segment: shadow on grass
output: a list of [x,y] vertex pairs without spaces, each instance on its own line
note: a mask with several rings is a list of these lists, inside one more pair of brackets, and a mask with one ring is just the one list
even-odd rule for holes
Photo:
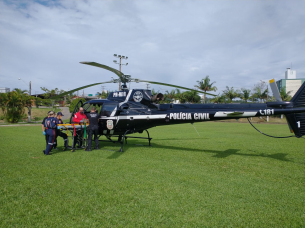
[[[163,149],[175,150],[182,151],[195,152],[212,153],[216,155],[212,156],[213,157],[222,159],[234,155],[241,156],[254,157],[258,157],[269,158],[287,162],[292,162],[291,160],[287,158],[288,154],[284,153],[266,154],[262,153],[258,154],[254,154],[239,153],[237,152],[241,150],[239,149],[228,149],[223,151],[215,150],[198,149],[183,147],[170,146],[155,144],[157,143],[153,143],[152,147],[154,148]],[[113,151],[115,152],[106,159],[116,159],[123,155],[128,149],[129,151],[129,147],[140,146],[147,147],[148,151],[150,147],[147,142],[143,141],[141,141],[141,143],[137,140],[130,144],[124,144],[123,151],[125,152],[119,152],[120,148],[120,144],[118,143],[112,143],[107,145],[109,148],[109,146],[114,149],[100,149],[109,151]],[[71,152],[71,149],[64,150],[64,147],[58,147],[58,150],[52,150],[52,155],[58,154],[61,153]],[[80,152],[84,151],[84,149],[78,149],[74,152]],[[176,140],[179,138],[169,138],[171,139],[166,139],[169,140]],[[251,151],[253,152],[255,153],[255,151]],[[179,140],[181,140],[180,137]]]
[[[163,149],[175,150],[182,151],[195,152],[212,153],[216,155],[212,156],[213,157],[223,159],[233,155],[249,157],[259,157],[275,159],[280,161],[291,162],[293,162],[291,160],[287,158],[288,154],[284,153],[266,154],[261,153],[259,154],[255,154],[237,153],[241,150],[239,149],[228,149],[223,151],[215,150],[198,149],[183,147],[159,145],[155,143],[151,146],[154,148]],[[110,159],[115,159],[120,157],[124,152],[116,152],[107,158]],[[125,151],[126,152],[129,148],[124,143],[123,151]],[[132,146],[139,145],[137,141],[136,140],[135,144],[131,144],[134,145]],[[147,146],[148,149],[150,147],[147,145],[141,145],[143,146]]]

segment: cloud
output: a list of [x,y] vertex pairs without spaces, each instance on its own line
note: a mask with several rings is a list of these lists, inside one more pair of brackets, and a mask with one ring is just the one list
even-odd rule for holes
[[[0,3],[1,12],[0,17],[0,71],[0,86],[5,87],[26,89],[26,85],[17,80],[20,76],[25,82],[32,81],[34,91],[40,91],[40,87],[70,89],[97,82],[108,81],[114,75],[101,69],[79,64],[80,61],[95,61],[117,68],[113,61],[113,54],[120,54],[128,56],[128,66],[122,66],[122,71],[132,77],[175,84],[193,88],[197,81],[208,75],[218,88],[218,93],[227,86],[250,88],[259,81],[272,78],[283,79],[285,69],[291,65],[297,72],[297,77],[305,78],[305,57],[303,53],[305,48],[304,11],[305,1],[207,1],[160,1],[135,1],[131,0],[105,1],[86,1],[74,0],[52,1],[2,1]],[[88,93],[94,93],[101,90],[100,85],[84,91]],[[116,84],[110,84],[105,87],[111,90],[118,89]],[[132,83],[132,87],[146,88],[146,84],[136,84]],[[150,86],[158,90],[170,90],[159,86]]]

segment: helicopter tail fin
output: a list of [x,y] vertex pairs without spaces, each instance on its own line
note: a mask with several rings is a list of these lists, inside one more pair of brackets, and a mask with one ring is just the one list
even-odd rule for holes
[[[294,133],[296,137],[303,137],[301,136],[305,135],[305,112],[301,113],[295,113],[287,114],[285,115],[290,129],[291,133]],[[293,97],[290,102],[292,103],[294,108],[305,108],[305,83],[303,83],[299,90],[296,93]]]
[[297,107],[305,107],[305,83],[303,83],[301,87],[299,89],[295,94],[291,100],[290,102],[294,104],[292,105],[296,108]]

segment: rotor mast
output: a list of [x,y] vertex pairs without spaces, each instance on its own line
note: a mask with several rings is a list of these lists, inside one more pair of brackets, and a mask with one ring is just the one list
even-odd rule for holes
[[[121,70],[121,66],[124,65],[126,65],[127,67],[128,63],[124,64],[122,64],[122,59],[126,59],[127,61],[128,57],[126,56],[125,56],[114,54],[114,58],[115,57],[120,59],[120,62],[118,63],[117,60],[114,60],[112,61],[116,64],[120,64],[119,65],[119,71],[122,72]],[[119,81],[119,92],[122,88],[121,87],[121,81]],[[127,81],[123,82],[126,88],[126,82]]]

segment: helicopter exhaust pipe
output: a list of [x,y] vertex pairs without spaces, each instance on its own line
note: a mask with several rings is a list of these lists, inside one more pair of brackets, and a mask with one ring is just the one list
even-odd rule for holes
[[152,102],[157,101],[164,100],[164,95],[161,93],[159,93],[151,97],[151,100]]

